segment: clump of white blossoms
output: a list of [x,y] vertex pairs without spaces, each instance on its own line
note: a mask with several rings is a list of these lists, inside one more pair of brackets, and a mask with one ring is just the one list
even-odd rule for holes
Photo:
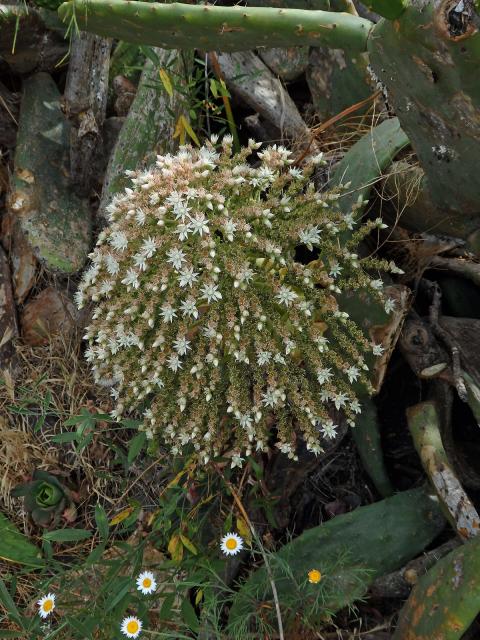
[[[331,417],[333,409],[343,412],[351,425],[361,407],[351,385],[360,383],[370,392],[365,353],[382,354],[379,345],[372,345],[337,303],[339,293],[364,289],[384,303],[381,280],[370,277],[366,270],[390,270],[387,262],[373,258],[360,259],[355,252],[358,242],[382,221],[367,222],[353,233],[354,212],[344,216],[338,206],[339,189],[319,194],[310,179],[319,156],[301,170],[291,167],[290,151],[274,145],[258,155],[257,167],[245,162],[258,145],[252,142],[238,154],[232,154],[231,138],[226,136],[218,152],[212,142],[199,149],[184,147],[175,155],[158,156],[155,166],[146,171],[128,172],[132,185],[108,206],[110,226],[102,231],[76,296],[80,307],[90,300],[96,304],[86,335],[89,345],[86,354],[98,382],[110,381],[116,405],[113,415],[119,420],[126,412],[144,405],[144,429],[150,440],[157,434],[175,455],[191,444],[204,462],[230,448],[235,466],[254,450],[266,450],[275,425],[276,446],[293,458],[298,436],[303,436],[309,450],[320,453],[323,438],[333,438],[337,427]],[[294,259],[297,246],[318,250],[318,258],[305,265]]]

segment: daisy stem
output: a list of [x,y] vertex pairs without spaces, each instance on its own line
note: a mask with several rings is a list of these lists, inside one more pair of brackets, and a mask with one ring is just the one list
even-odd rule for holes
[[270,564],[262,543],[239,497],[235,490],[229,481],[225,479],[217,467],[217,471],[224,482],[229,489],[233,497],[234,501],[237,505],[245,521],[249,527],[253,537],[256,541],[265,564],[266,569],[271,587],[275,606],[278,628],[279,636],[279,640],[285,640],[279,600],[276,586]]

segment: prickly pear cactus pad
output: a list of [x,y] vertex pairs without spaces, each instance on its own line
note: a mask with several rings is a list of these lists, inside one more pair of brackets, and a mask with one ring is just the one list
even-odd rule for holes
[[[393,265],[372,257],[361,260],[355,252],[359,241],[382,221],[371,221],[354,230],[354,211],[344,216],[337,205],[340,190],[317,194],[310,179],[320,156],[301,169],[293,167],[288,149],[270,146],[249,164],[247,160],[259,146],[253,142],[236,155],[232,153],[230,137],[226,136],[217,151],[214,140],[198,150],[183,146],[177,155],[159,156],[155,165],[146,171],[128,173],[132,184],[108,206],[110,226],[102,231],[76,296],[79,307],[92,300],[96,307],[85,337],[90,343],[86,353],[99,383],[112,384],[116,419],[135,408],[143,410],[145,432],[151,440],[157,435],[175,454],[192,446],[204,462],[228,448],[233,451],[232,466],[240,465],[245,454],[266,449],[275,425],[276,447],[294,458],[297,438],[302,435],[310,451],[322,451],[322,439],[335,437],[334,416],[342,411],[351,425],[362,408],[351,385],[370,391],[365,354],[381,355],[382,346],[369,343],[358,326],[339,307],[336,296],[344,290],[366,290],[392,310],[392,301],[384,300],[378,270],[392,270]],[[301,245],[319,256],[305,265],[295,259]]]

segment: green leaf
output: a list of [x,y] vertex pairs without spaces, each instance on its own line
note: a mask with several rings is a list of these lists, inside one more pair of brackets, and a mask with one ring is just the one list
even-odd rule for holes
[[105,542],[100,544],[96,547],[93,550],[86,559],[85,561],[85,565],[91,565],[97,563],[101,558],[104,552],[106,547]]
[[116,593],[109,601],[106,610],[110,611],[121,601],[124,596],[128,593],[132,586],[132,579],[129,577],[119,577],[117,580],[117,586],[119,587]]
[[210,81],[210,89],[214,98],[218,98],[218,92],[217,83],[215,79],[213,77]]
[[146,57],[151,60],[153,64],[157,67],[159,66],[160,62],[159,58],[151,46],[141,45],[140,50],[145,56]]
[[39,568],[44,566],[44,561],[40,556],[40,550],[34,545],[0,512],[0,560],[22,564],[32,568]]
[[41,430],[45,422],[46,417],[45,413],[44,415],[41,415],[37,421],[34,427],[34,432],[37,432]]
[[100,417],[95,414],[93,414],[85,408],[82,408],[79,415],[73,416],[65,421],[64,424],[66,426],[81,425],[82,432],[87,426],[93,427],[96,421]]
[[139,454],[142,449],[147,441],[145,432],[140,432],[130,441],[129,446],[127,460],[129,465],[134,461]]
[[96,619],[92,616],[84,616],[80,619],[76,617],[69,617],[69,623],[71,627],[81,634],[85,638],[90,638],[93,631],[94,631],[96,624]]
[[105,540],[108,538],[109,530],[109,526],[108,519],[107,515],[103,506],[97,503],[95,507],[95,519],[99,533],[102,539]]
[[159,616],[160,620],[166,620],[170,619],[171,614],[173,605],[175,601],[175,593],[171,593],[166,595],[163,601],[160,611]]
[[76,528],[71,528],[67,529],[61,529],[48,532],[43,535],[43,539],[53,542],[73,542],[87,539],[92,536],[92,532],[88,530]]
[[184,599],[181,605],[181,613],[184,621],[191,630],[195,633],[199,631],[199,622],[197,616],[193,607],[188,599]]
[[66,443],[73,442],[77,440],[77,433],[75,432],[63,432],[65,433],[58,434],[54,436],[50,439],[51,442],[58,443]]
[[0,577],[0,600],[11,617],[13,617],[17,620],[19,620],[21,616],[3,580]]

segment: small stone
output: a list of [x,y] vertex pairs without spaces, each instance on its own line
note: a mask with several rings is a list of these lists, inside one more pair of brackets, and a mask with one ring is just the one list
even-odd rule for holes
[[23,340],[31,346],[39,346],[48,344],[53,337],[70,336],[76,325],[76,316],[75,307],[68,297],[53,288],[49,287],[41,292],[37,297],[25,306],[21,319],[21,327]]

